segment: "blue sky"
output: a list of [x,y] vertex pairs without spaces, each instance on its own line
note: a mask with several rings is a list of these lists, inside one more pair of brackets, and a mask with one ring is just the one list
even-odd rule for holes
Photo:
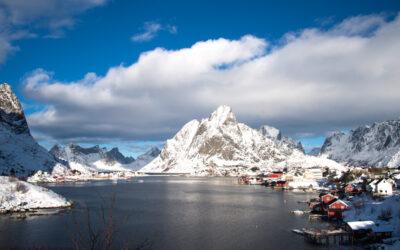
[[[393,105],[398,98],[393,92],[398,89],[398,61],[388,54],[399,55],[398,47],[390,43],[389,34],[398,34],[397,18],[400,7],[399,1],[191,1],[176,1],[76,0],[56,1],[0,0],[0,81],[11,84],[24,106],[34,136],[47,146],[57,142],[63,143],[76,142],[120,146],[125,153],[137,155],[147,146],[158,145],[174,135],[183,124],[191,120],[206,117],[220,104],[230,105],[240,121],[254,127],[267,124],[280,128],[284,134],[300,139],[310,148],[323,142],[323,138],[333,131],[352,129],[359,125],[398,117],[400,113]],[[377,56],[373,53],[382,55],[379,65],[369,64],[354,68],[350,66]],[[380,67],[384,69],[371,76],[364,73]],[[318,50],[309,52],[307,48],[319,47],[312,44],[322,45]],[[304,73],[303,65],[315,70]],[[349,65],[349,72],[337,65]],[[363,49],[371,53],[364,57]],[[383,83],[382,87],[375,89],[378,83]],[[219,91],[227,95],[215,95]],[[352,63],[346,54],[351,55]],[[386,47],[390,53],[382,50]]]

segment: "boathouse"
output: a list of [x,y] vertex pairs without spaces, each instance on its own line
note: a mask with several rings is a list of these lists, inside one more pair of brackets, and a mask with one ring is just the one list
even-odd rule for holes
[[275,187],[278,188],[287,188],[288,186],[288,182],[286,181],[277,181]]
[[375,225],[376,224],[372,221],[354,221],[350,222],[346,222],[345,226],[345,230],[350,234],[353,239],[357,240],[368,237],[368,235],[372,233],[372,229]]

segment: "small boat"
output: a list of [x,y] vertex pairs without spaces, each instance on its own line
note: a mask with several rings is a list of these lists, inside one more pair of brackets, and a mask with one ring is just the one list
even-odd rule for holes
[[290,212],[298,215],[303,214],[304,214],[304,211],[298,210],[295,210],[293,211]]
[[292,229],[292,232],[300,235],[304,235],[304,231],[299,229]]

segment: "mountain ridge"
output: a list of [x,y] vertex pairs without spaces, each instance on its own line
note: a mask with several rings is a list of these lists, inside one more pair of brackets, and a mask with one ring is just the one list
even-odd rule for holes
[[400,167],[400,119],[395,119],[382,122],[376,122],[371,125],[366,125],[360,126],[346,134],[342,132],[337,132],[326,139],[321,149],[319,156],[325,158],[332,159],[350,166],[373,166],[382,167],[386,166],[393,167]]
[[304,155],[303,153],[298,150],[289,148],[282,149],[275,142],[258,131],[238,122],[230,107],[222,105],[218,107],[209,117],[201,120],[202,121],[193,120],[185,124],[172,139],[168,140],[165,145],[159,156],[139,171],[146,172],[160,172],[164,173],[173,172],[178,173],[183,172],[198,175],[206,175],[210,174],[214,175],[237,174],[245,172],[253,167],[267,171],[279,168],[292,167],[302,164],[306,167],[310,167],[318,165],[340,169],[343,167],[332,161]]

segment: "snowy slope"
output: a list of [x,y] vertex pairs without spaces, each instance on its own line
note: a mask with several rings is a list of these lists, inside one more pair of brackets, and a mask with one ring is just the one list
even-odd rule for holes
[[264,125],[259,128],[259,132],[273,141],[281,148],[286,149],[296,149],[304,153],[304,150],[302,145],[300,141],[296,141],[292,138],[286,136],[282,137],[280,130],[274,127],[268,125]]
[[314,156],[318,156],[320,154],[321,148],[322,147],[316,147],[312,148],[310,152],[306,153],[309,155]]
[[60,169],[66,167],[56,161],[53,156],[49,154],[47,150],[38,144],[31,135],[20,103],[9,85],[5,84],[1,84],[0,87],[0,173],[5,175],[14,174],[18,176],[27,176],[38,170],[50,171],[56,166]]
[[160,153],[161,152],[157,147],[153,147],[147,152],[145,154],[139,155],[135,161],[127,165],[126,168],[131,169],[129,170],[137,171],[139,170],[155,159]]
[[62,207],[66,207],[71,206],[71,203],[61,196],[48,189],[41,187],[22,181],[20,181],[14,177],[0,176],[0,212],[15,211],[20,211],[24,209],[45,208]]
[[400,166],[400,119],[376,123],[371,126],[362,126],[353,131],[351,131],[347,134],[340,132],[338,132],[326,139],[321,150],[320,156],[342,162],[348,165],[359,166],[386,166],[395,167]]
[[156,149],[152,149],[148,152],[138,157],[137,161],[132,157],[126,157],[121,154],[118,148],[114,148],[109,151],[105,148],[100,148],[98,145],[93,147],[85,148],[75,144],[67,144],[64,148],[58,145],[53,146],[50,152],[54,157],[68,165],[71,169],[86,173],[91,172],[136,170],[141,168],[155,158],[159,153]]
[[221,106],[207,119],[202,119],[200,123],[196,120],[193,120],[188,123],[171,139],[167,141],[165,146],[158,157],[140,171],[145,172],[184,173],[189,173],[198,175],[207,174],[223,175],[228,173],[233,174],[243,173],[248,171],[252,168],[257,168],[267,170],[269,169],[298,167],[300,165],[306,167],[320,166],[340,169],[344,168],[333,161],[304,155],[303,153],[297,150],[282,149],[273,141],[259,132],[242,123],[238,123],[230,107],[226,106]]

